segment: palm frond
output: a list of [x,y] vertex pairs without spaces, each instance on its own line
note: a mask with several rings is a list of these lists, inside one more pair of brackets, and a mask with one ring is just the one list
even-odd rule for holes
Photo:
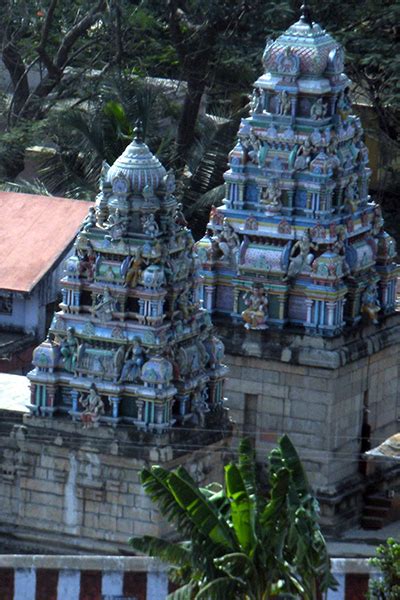
[[128,540],[129,545],[137,551],[159,559],[165,562],[181,567],[185,565],[190,565],[191,561],[191,553],[190,549],[178,543],[174,543],[151,536],[145,536],[141,537],[133,537]]
[[[233,600],[243,598],[243,591],[240,597],[235,589],[237,586],[237,582],[233,582],[231,577],[220,577],[212,581],[201,587],[200,589],[194,597],[194,600]],[[248,594],[246,598],[252,598]]]
[[166,600],[193,600],[194,596],[197,586],[194,582],[190,582],[182,586],[178,589],[170,593],[166,598]]

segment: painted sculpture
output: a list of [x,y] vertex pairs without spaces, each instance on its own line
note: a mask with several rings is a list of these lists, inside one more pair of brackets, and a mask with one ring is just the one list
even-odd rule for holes
[[[197,251],[202,264],[202,299],[205,307],[251,329],[280,328],[287,326],[303,327],[306,332],[330,337],[357,323],[374,324],[395,310],[396,282],[399,270],[394,261],[396,253],[394,241],[384,230],[381,209],[367,194],[370,172],[360,119],[351,112],[350,81],[343,72],[344,49],[311,18],[307,7],[303,7],[302,18],[274,41],[269,39],[263,54],[264,73],[254,84],[250,116],[242,120],[236,145],[229,155],[229,170],[225,173],[226,191],[223,207],[212,207],[206,234],[197,244]],[[251,306],[263,295],[268,309],[252,310]]]
[[[48,337],[34,352],[34,370],[30,372],[32,410],[36,415],[45,416],[60,413],[82,421],[84,428],[127,421],[142,429],[161,431],[181,424],[205,427],[208,419],[216,423],[225,418],[223,407],[223,382],[226,369],[222,364],[224,344],[214,336],[209,314],[200,305],[199,262],[193,248],[193,240],[182,211],[174,196],[174,178],[150,152],[137,130],[134,140],[112,166],[103,163],[100,192],[96,200],[96,208],[90,208],[75,242],[75,254],[66,260],[62,289],[63,300],[52,321]],[[239,239],[227,223],[225,236],[220,243],[226,245],[229,258],[234,256]]]

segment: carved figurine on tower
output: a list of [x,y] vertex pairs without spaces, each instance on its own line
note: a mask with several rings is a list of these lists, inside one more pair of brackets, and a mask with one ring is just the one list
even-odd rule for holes
[[[378,323],[384,315],[394,312],[398,269],[394,259],[396,253],[394,241],[384,230],[380,209],[367,193],[370,172],[360,119],[351,112],[350,81],[343,71],[344,51],[340,44],[311,19],[308,8],[303,6],[301,19],[274,41],[269,39],[263,55],[264,73],[254,84],[250,116],[242,120],[236,145],[229,155],[229,170],[225,173],[226,191],[223,207],[212,210],[206,236],[196,244],[202,265],[204,306],[212,312],[224,315],[249,328],[248,292],[256,285],[268,296],[268,312],[258,326],[253,320],[251,328],[281,328],[285,326],[303,327],[306,332],[324,336],[334,336],[358,322]],[[368,300],[373,287],[376,298],[372,307]]]
[[[223,344],[214,336],[208,312],[200,307],[198,261],[193,249],[193,240],[180,206],[174,196],[175,183],[173,173],[168,173],[142,140],[139,128],[134,140],[111,167],[104,163],[101,178],[101,190],[96,200],[96,208],[91,207],[75,242],[75,254],[66,260],[62,289],[63,297],[59,312],[55,313],[47,339],[34,350],[34,369],[29,374],[33,412],[41,416],[63,413],[83,422],[85,427],[95,424],[127,422],[145,430],[162,431],[175,424],[198,424],[199,397],[203,399],[202,421],[223,419],[223,382],[226,369],[222,364]],[[229,225],[225,240],[229,257],[234,253]]]

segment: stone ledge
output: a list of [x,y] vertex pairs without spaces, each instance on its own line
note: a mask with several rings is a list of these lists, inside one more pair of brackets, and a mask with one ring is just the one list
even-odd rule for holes
[[87,555],[19,555],[11,554],[9,555],[0,555],[0,568],[13,568],[17,569],[30,568],[39,568],[63,570],[76,570],[127,571],[144,572],[153,571],[169,571],[169,566],[147,556],[124,557],[118,556]]
[[215,323],[219,335],[222,339],[227,353],[234,356],[247,356],[289,364],[334,370],[351,363],[374,354],[392,346],[400,343],[400,311],[386,318],[377,325],[358,326],[345,332],[341,335],[334,338],[323,338],[319,336],[312,336],[300,331],[278,330],[263,330],[257,331],[247,330],[241,325],[235,325],[223,319],[216,319]]

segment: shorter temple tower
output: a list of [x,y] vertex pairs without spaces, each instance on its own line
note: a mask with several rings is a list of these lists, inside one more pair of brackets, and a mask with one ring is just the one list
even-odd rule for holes
[[34,368],[28,375],[31,388],[31,415],[24,415],[24,425],[11,429],[0,453],[0,463],[7,477],[0,481],[0,487],[5,525],[34,550],[45,547],[63,553],[91,552],[112,553],[130,552],[127,542],[131,535],[167,535],[167,526],[143,491],[140,481],[141,469],[155,463],[171,469],[183,464],[200,485],[222,477],[223,458],[230,440],[231,429],[223,403],[223,384],[227,368],[221,363],[225,347],[214,334],[209,314],[200,304],[198,258],[193,249],[193,238],[174,195],[175,181],[151,152],[137,130],[133,141],[111,167],[104,163],[101,179],[101,189],[95,206],[91,206],[76,238],[74,254],[66,260],[60,308],[54,315],[46,340],[35,349],[33,358]]
[[112,166],[104,164],[101,180],[101,191],[96,200],[96,208],[91,207],[76,239],[74,255],[66,261],[60,309],[55,315],[46,340],[35,349],[33,360],[35,367],[30,373],[32,410],[35,415],[46,416],[64,414],[88,424],[126,422],[144,430],[159,431],[188,422],[204,424],[206,418],[222,413],[224,368],[221,364],[223,345],[214,335],[208,312],[200,307],[198,261],[193,249],[193,238],[174,195],[175,179],[151,153],[138,132],[134,140]]
[[[205,307],[211,311],[226,346],[232,374],[228,385],[232,414],[254,438],[261,456],[280,433],[288,433],[300,451],[322,503],[322,522],[333,529],[355,520],[360,509],[362,494],[369,484],[360,467],[360,454],[367,443],[377,444],[397,429],[400,332],[395,310],[398,269],[394,239],[385,232],[381,209],[368,195],[369,166],[360,119],[353,114],[350,96],[351,82],[343,71],[344,49],[312,19],[306,6],[300,19],[275,40],[268,40],[263,55],[264,72],[254,84],[250,116],[241,121],[237,143],[229,155],[229,170],[225,173],[226,191],[223,206],[211,210],[206,234],[196,245],[202,265],[202,298]],[[367,430],[369,440],[360,441]]]

